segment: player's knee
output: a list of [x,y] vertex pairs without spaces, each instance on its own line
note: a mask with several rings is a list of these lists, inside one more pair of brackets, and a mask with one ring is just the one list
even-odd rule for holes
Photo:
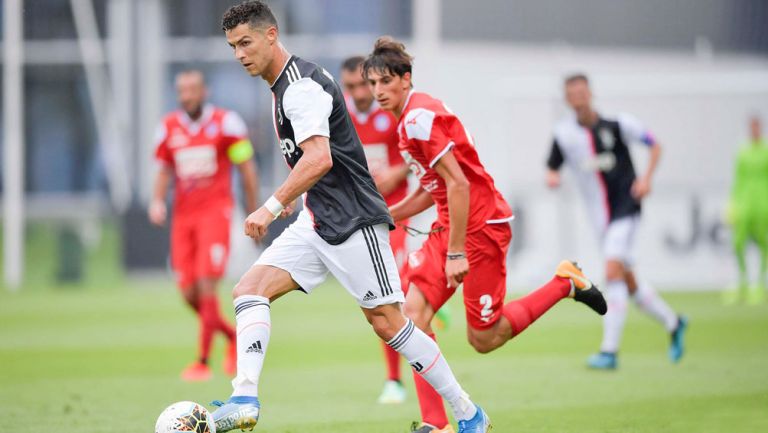
[[182,295],[187,304],[193,309],[196,310],[198,309],[198,300],[195,292],[192,288],[182,289]]
[[400,329],[388,315],[384,314],[373,313],[367,316],[369,321],[374,331],[382,340],[387,341],[391,340],[398,333]]
[[611,281],[622,280],[625,276],[625,268],[622,262],[615,260],[609,260],[606,264],[605,273],[606,271],[606,280]]
[[404,309],[405,314],[408,318],[412,320],[417,327],[423,330],[429,327],[432,315],[429,309],[426,305],[419,306],[406,302]]
[[469,331],[468,336],[468,341],[471,347],[481,354],[486,354],[494,350],[495,348],[489,340],[481,336],[475,334]]
[[273,294],[270,290],[268,282],[258,276],[250,276],[246,273],[238,282],[233,289],[233,299],[245,295],[262,296],[271,299]]

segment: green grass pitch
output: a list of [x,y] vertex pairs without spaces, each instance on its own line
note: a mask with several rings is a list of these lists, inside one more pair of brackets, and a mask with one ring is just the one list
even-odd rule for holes
[[[497,433],[622,432],[736,433],[768,432],[768,307],[723,307],[715,293],[669,294],[669,302],[689,315],[688,352],[680,365],[671,365],[666,358],[667,336],[660,326],[633,309],[630,313],[618,372],[588,372],[583,363],[599,342],[601,320],[581,305],[564,301],[517,339],[489,355],[475,354],[466,342],[460,302],[452,300],[455,321],[451,329],[438,333],[439,342],[461,383],[491,416]],[[151,432],[157,415],[171,402],[188,399],[202,403],[227,398],[231,388],[219,365],[224,342],[220,336],[215,345],[215,380],[202,384],[181,383],[177,375],[196,352],[196,322],[169,283],[130,283],[126,287],[98,290],[30,290],[18,294],[0,293],[0,431],[76,433]],[[374,401],[385,377],[380,348],[357,306],[336,283],[328,283],[309,296],[298,293],[287,296],[273,305],[273,330],[260,391],[264,412],[256,431],[290,433],[387,433],[406,432],[411,421],[419,417],[408,366],[403,364],[410,400],[401,406],[379,406]],[[233,313],[226,293],[221,293],[228,317]]]

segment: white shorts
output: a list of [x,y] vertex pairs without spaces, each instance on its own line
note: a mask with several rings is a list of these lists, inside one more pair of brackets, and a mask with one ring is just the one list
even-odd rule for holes
[[606,260],[616,260],[622,262],[625,266],[630,267],[633,265],[635,259],[634,254],[634,246],[635,236],[639,222],[639,216],[638,214],[620,218],[611,222],[603,232],[602,241],[603,255]]
[[381,305],[405,302],[397,266],[389,242],[389,231],[387,225],[380,225],[362,228],[354,233],[344,242],[338,245],[330,245],[321,238],[310,225],[300,219],[291,225],[264,251],[255,264],[272,266],[285,270],[300,285],[301,290],[309,294],[313,289],[325,281],[329,271],[357,301],[362,308],[373,308]]

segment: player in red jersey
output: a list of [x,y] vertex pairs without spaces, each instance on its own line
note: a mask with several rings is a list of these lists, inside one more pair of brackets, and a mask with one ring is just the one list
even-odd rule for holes
[[[509,223],[513,218],[511,210],[480,161],[471,137],[458,118],[441,101],[412,89],[412,59],[403,45],[386,36],[376,42],[373,52],[364,63],[364,74],[373,88],[374,96],[383,109],[390,111],[398,118],[399,146],[406,162],[422,186],[390,209],[395,221],[410,217],[436,205],[438,216],[428,239],[420,249],[409,256],[407,280],[406,313],[421,329],[434,337],[430,324],[433,315],[454,293],[459,284],[463,284],[464,302],[468,327],[467,331],[469,343],[480,353],[487,353],[499,347],[520,333],[561,299],[569,297],[586,304],[601,315],[607,311],[604,297],[573,262],[561,261],[554,277],[542,287],[522,298],[503,304],[506,293],[506,254],[512,235]],[[414,431],[422,433],[451,432],[440,397],[419,375],[414,375],[424,424]]]
[[182,379],[190,381],[208,380],[211,376],[208,360],[213,336],[216,331],[222,332],[229,341],[224,363],[224,371],[231,376],[236,372],[236,357],[235,330],[222,318],[216,294],[217,283],[225,271],[229,249],[229,231],[233,200],[231,188],[231,167],[236,165],[241,175],[248,214],[256,209],[258,185],[257,172],[252,160],[253,150],[244,122],[238,114],[206,103],[207,91],[201,71],[189,70],[176,75],[176,87],[180,109],[165,116],[156,133],[156,157],[161,166],[154,183],[152,200],[149,207],[149,219],[153,224],[164,225],[167,219],[166,196],[172,180],[174,185],[173,223],[171,233],[171,257],[179,288],[187,303],[197,312],[199,319],[199,359],[182,372]]
[[[363,146],[368,166],[378,189],[389,207],[406,198],[408,186],[407,180],[408,168],[400,154],[398,146],[397,122],[392,114],[381,109],[375,100],[370,87],[363,77],[361,67],[365,58],[361,56],[347,58],[341,65],[341,83],[345,92],[346,105],[355,129]],[[393,404],[402,403],[405,399],[405,389],[402,385],[400,371],[400,355],[382,340],[387,368],[387,380],[377,402],[384,404]],[[393,230],[389,232],[390,242],[398,268],[401,274],[407,254],[405,226],[408,220],[404,220]]]

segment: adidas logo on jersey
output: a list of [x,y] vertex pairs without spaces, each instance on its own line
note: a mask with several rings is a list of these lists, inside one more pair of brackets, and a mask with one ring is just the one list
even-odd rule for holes
[[258,340],[246,349],[246,353],[258,353],[263,354],[263,351],[262,346],[260,340]]
[[375,294],[370,291],[369,291],[364,295],[363,300],[364,301],[371,301],[377,298]]

